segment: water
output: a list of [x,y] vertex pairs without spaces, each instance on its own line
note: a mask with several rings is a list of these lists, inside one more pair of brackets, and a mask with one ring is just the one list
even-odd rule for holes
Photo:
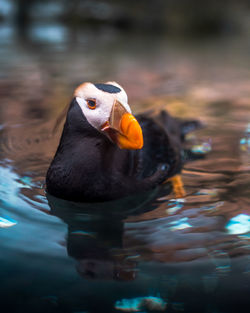
[[[250,175],[250,157],[249,132],[250,114],[249,43],[243,35],[233,38],[220,38],[212,41],[192,42],[164,37],[155,37],[121,34],[111,29],[95,32],[88,30],[71,30],[59,25],[37,25],[20,36],[10,25],[2,25],[0,32],[0,86],[1,104],[0,127],[0,250],[1,312],[40,312],[68,312],[72,313],[89,312],[247,312],[250,304],[249,296],[250,284]],[[76,204],[45,196],[44,179],[46,170],[57,146],[61,128],[52,137],[51,130],[58,115],[69,100],[75,86],[83,81],[103,81],[116,80],[126,89],[134,112],[140,112],[146,109],[166,109],[174,115],[184,118],[198,118],[206,124],[205,128],[188,136],[187,146],[201,158],[186,164],[183,171],[183,178],[187,195],[184,199],[175,199],[168,185],[142,196],[101,204]]]

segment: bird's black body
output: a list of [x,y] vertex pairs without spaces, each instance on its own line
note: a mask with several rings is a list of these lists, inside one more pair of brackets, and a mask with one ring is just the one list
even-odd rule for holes
[[69,200],[87,202],[93,202],[117,199],[135,193],[143,192],[153,188],[160,184],[168,178],[180,172],[182,165],[181,153],[182,149],[182,141],[185,130],[182,126],[185,125],[178,120],[171,117],[164,111],[154,118],[142,115],[136,117],[143,131],[144,143],[144,147],[139,150],[133,150],[121,149],[109,140],[106,136],[90,125],[81,110],[75,98],[71,102],[58,149],[47,173],[46,182],[47,192],[57,197]]

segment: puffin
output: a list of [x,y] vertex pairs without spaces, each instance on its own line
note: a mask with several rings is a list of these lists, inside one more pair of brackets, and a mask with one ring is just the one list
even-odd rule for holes
[[183,121],[172,117],[164,110],[154,116],[148,113],[133,116],[125,90],[116,82],[97,83],[85,82],[76,88],[72,100],[67,109],[67,115],[58,147],[54,157],[48,169],[46,177],[46,189],[47,193],[58,198],[76,202],[100,202],[109,201],[147,192],[166,182],[171,182],[177,198],[185,196],[185,192],[181,178],[181,171],[183,164],[183,145],[186,133],[195,129],[200,124],[195,121]]

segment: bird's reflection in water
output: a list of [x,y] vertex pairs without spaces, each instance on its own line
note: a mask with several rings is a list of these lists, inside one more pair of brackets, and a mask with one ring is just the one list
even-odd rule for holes
[[234,208],[229,201],[221,201],[220,197],[202,193],[209,193],[205,190],[199,194],[189,195],[184,199],[171,199],[170,186],[165,185],[149,193],[111,202],[84,204],[75,203],[47,196],[52,214],[60,218],[68,225],[67,246],[68,255],[76,260],[76,270],[83,277],[89,279],[131,281],[139,278],[138,273],[140,269],[140,277],[146,273],[141,268],[149,262],[152,266],[149,271],[157,271],[161,268],[161,273],[171,273],[182,279],[180,273],[187,271],[190,275],[189,279],[193,283],[193,277],[192,273],[196,273],[198,263],[202,268],[202,272],[196,277],[202,281],[211,274],[218,281],[220,275],[226,276],[238,271],[232,266],[234,256],[242,256],[242,262],[239,274],[243,275],[249,253],[249,244],[243,237],[239,243],[237,234],[227,233],[227,226],[229,222],[230,216],[227,212],[231,212]]
[[63,200],[47,195],[48,202],[51,208],[51,214],[60,218],[68,225],[67,246],[68,255],[77,261],[76,268],[79,274],[85,278],[90,279],[109,279],[125,281],[130,281],[136,279],[137,267],[137,253],[132,249],[125,248],[123,244],[124,226],[124,220],[130,216],[135,216],[153,210],[157,204],[156,200],[163,191],[169,193],[169,186],[162,188],[156,189],[148,193],[126,198],[116,201],[101,203],[76,203]]

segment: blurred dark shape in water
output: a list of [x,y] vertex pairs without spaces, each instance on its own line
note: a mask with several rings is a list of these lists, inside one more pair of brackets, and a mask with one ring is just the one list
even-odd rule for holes
[[[68,225],[67,246],[67,251],[68,255],[76,260],[76,271],[83,277],[91,280],[96,279],[128,281],[134,280],[138,271],[137,266],[137,258],[139,257],[133,249],[125,249],[123,236],[124,232],[125,224],[124,220],[129,216],[136,216],[142,213],[153,210],[157,207],[156,198],[163,190],[156,189],[143,194],[122,199],[103,203],[76,203],[56,198],[47,194],[48,203],[51,209],[51,214],[60,218]],[[167,186],[164,193],[171,191]]]
[[[136,1],[130,0],[85,0],[81,1],[77,0],[66,1],[50,0],[45,1],[37,0],[16,0],[12,5],[16,24],[21,31],[30,26],[31,21],[42,21],[55,20],[63,22],[71,26],[92,26],[96,27],[111,26],[117,29],[143,31],[154,33],[158,33],[165,32],[171,34],[182,34],[194,36],[204,36],[217,35],[223,33],[233,33],[247,26],[249,7],[249,0],[227,1],[202,1],[194,0],[184,1],[162,0],[140,0]],[[4,1],[0,8],[0,20],[7,18],[7,15],[1,14],[8,2]]]

